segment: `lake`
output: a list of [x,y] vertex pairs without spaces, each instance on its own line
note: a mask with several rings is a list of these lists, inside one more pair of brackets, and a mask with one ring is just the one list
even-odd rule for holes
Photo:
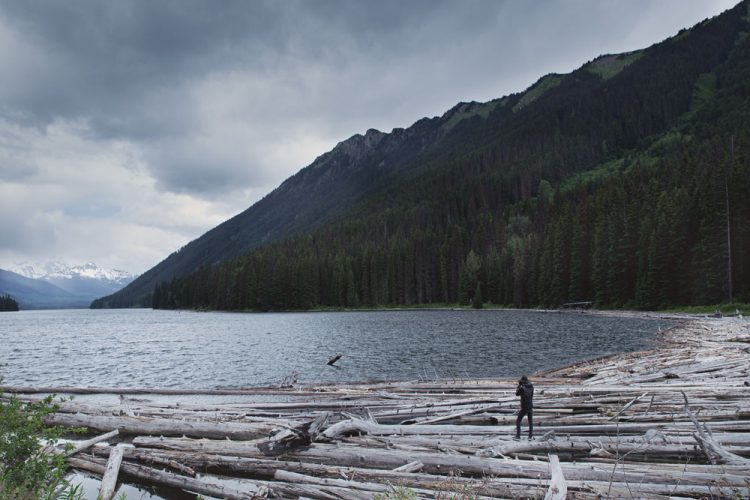
[[[637,350],[651,347],[656,330],[670,326],[671,321],[640,318],[608,317],[575,313],[558,313],[512,310],[421,310],[350,312],[269,313],[216,313],[133,309],[129,310],[47,310],[0,314],[0,374],[8,385],[103,387],[230,388],[277,384],[292,372],[297,372],[300,383],[474,377],[513,377],[609,353]],[[335,367],[327,366],[326,361],[338,351],[344,355]]]

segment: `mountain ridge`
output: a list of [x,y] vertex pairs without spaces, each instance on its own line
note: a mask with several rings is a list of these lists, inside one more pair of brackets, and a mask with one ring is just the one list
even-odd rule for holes
[[91,301],[100,296],[116,292],[131,282],[136,277],[127,271],[104,269],[91,262],[80,265],[70,265],[60,262],[48,262],[38,263],[23,262],[12,265],[0,275],[0,294],[8,294],[18,300],[21,309],[58,308],[77,308],[88,307]]
[[126,284],[134,279],[137,275],[118,269],[108,269],[102,268],[91,262],[78,265],[71,265],[61,262],[49,262],[38,263],[28,262],[21,262],[8,266],[7,270],[29,278],[46,280],[53,279],[57,279],[88,278],[109,281],[120,284]]
[[[365,221],[370,214],[385,214],[385,228],[405,226],[399,218],[415,217],[430,221],[428,227],[443,228],[477,215],[502,214],[508,207],[538,198],[543,181],[552,186],[645,147],[674,127],[690,110],[699,76],[713,71],[737,49],[737,38],[747,30],[747,1],[723,14],[652,46],[631,53],[603,55],[564,75],[545,75],[523,92],[481,103],[459,103],[438,117],[420,119],[407,129],[395,128],[389,134],[373,130],[348,138],[288,179],[259,202],[185,246],[117,294],[95,301],[94,307],[149,305],[154,286],[236,257],[257,247],[280,242],[358,217]],[[465,252],[461,259],[453,258],[450,282],[455,289]],[[392,206],[402,207],[402,214],[387,215]]]

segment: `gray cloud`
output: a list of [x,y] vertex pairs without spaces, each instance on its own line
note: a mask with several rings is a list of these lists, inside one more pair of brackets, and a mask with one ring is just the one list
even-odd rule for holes
[[[75,253],[75,240],[54,225],[86,225],[99,231],[129,231],[142,239],[137,243],[118,237],[89,238],[82,260],[115,259],[118,265],[140,271],[216,223],[240,211],[342,139],[372,127],[388,131],[443,112],[461,100],[487,100],[523,89],[547,71],[566,72],[601,54],[643,48],[732,5],[733,1],[674,0],[654,1],[585,0],[555,1],[471,0],[464,2],[423,0],[374,2],[334,0],[294,1],[118,1],[70,0],[65,2],[0,0],[0,161],[0,191],[26,193],[15,206],[35,215],[35,221],[16,231],[13,244],[0,240],[0,260],[29,241],[35,252]],[[111,257],[114,240],[130,247],[133,257]]]

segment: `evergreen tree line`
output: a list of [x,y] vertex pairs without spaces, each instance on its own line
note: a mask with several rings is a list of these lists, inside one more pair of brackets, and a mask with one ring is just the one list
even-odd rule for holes
[[475,214],[473,196],[459,196],[441,213],[428,208],[405,212],[395,209],[341,223],[309,235],[266,246],[241,257],[159,285],[154,290],[152,303],[154,308],[199,308],[225,310],[282,310],[324,307],[352,307],[483,302],[520,307],[555,306],[571,301],[592,300],[597,306],[655,309],[669,306],[718,303],[729,298],[729,249],[726,202],[729,198],[729,237],[731,241],[733,298],[750,301],[750,168],[744,142],[736,138],[732,159],[724,136],[698,143],[674,133],[650,151],[571,179],[553,188],[548,181],[541,181],[535,197],[497,212],[485,210]]
[[9,295],[0,295],[0,311],[18,311],[19,307],[18,303]]

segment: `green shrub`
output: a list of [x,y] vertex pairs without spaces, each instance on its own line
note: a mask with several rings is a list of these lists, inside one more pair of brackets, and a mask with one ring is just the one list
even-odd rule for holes
[[53,396],[49,396],[38,402],[26,403],[22,402],[14,395],[0,394],[0,462],[0,499],[28,499],[81,498],[80,488],[73,487],[65,480],[66,466],[63,455],[46,453],[44,449],[46,444],[53,444],[59,440],[66,431],[59,427],[46,427],[44,421],[45,417],[58,409]]
[[417,496],[415,491],[409,488],[398,486],[392,491],[384,493],[379,493],[373,496],[374,500],[416,500]]

